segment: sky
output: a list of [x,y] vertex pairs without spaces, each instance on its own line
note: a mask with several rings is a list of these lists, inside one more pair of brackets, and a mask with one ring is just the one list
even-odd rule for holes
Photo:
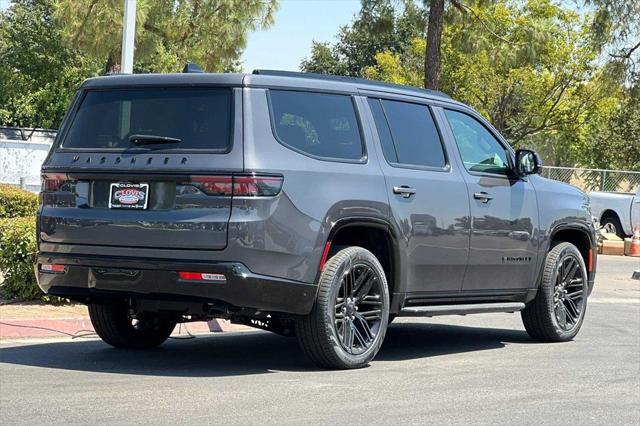
[[251,71],[255,69],[273,69],[298,71],[301,60],[308,56],[311,50],[312,41],[333,41],[340,26],[348,24],[352,21],[353,17],[360,9],[360,0],[280,0],[280,7],[275,16],[275,23],[269,30],[253,32],[249,35],[246,49],[242,57],[244,71]]

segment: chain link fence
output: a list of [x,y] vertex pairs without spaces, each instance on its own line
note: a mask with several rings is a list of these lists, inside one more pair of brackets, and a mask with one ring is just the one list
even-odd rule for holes
[[622,171],[614,170],[594,169],[572,168],[564,167],[544,166],[542,174],[544,177],[568,183],[577,187],[587,192],[596,191],[625,192],[635,192],[640,182],[640,171]]

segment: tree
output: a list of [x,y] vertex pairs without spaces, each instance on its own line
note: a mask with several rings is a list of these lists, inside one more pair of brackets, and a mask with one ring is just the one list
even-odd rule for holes
[[425,49],[424,76],[424,88],[437,90],[439,85],[441,66],[441,42],[444,20],[444,0],[430,0],[428,27],[427,30],[427,40]]
[[[441,88],[453,97],[474,107],[491,121],[494,126],[516,146],[531,146],[538,149],[549,162],[555,164],[576,164],[580,162],[580,153],[573,148],[579,146],[584,135],[581,129],[603,98],[611,97],[615,100],[620,88],[605,77],[605,70],[598,66],[599,49],[590,36],[590,23],[575,12],[554,4],[549,0],[527,0],[523,2],[502,1],[476,8],[469,7],[469,13],[476,19],[468,19],[460,14],[450,16],[444,28],[442,50],[443,62]],[[424,69],[420,60],[425,44],[424,39],[413,39],[412,57],[401,57],[391,52],[384,52],[376,55],[376,65],[365,70],[365,77],[420,85],[419,77]]]
[[640,81],[637,77],[632,86],[625,90],[620,100],[604,105],[592,114],[589,118],[585,141],[581,146],[583,151],[588,156],[585,162],[590,166],[600,168],[608,168],[630,170],[640,170]]
[[[277,8],[277,0],[227,0],[223,1],[209,0],[137,0],[135,69],[151,72],[178,72],[187,61],[197,62],[207,71],[229,71],[238,69],[240,55],[246,44],[247,32],[270,26],[273,22],[273,14]],[[103,62],[105,71],[119,70],[123,8],[123,0],[57,0],[56,19],[62,27],[67,41]]]
[[54,0],[14,0],[9,8],[0,14],[0,125],[7,126],[57,128],[77,87],[86,78],[97,74],[98,68],[97,64],[76,50],[68,47],[63,41],[62,36],[53,19],[54,7]]
[[586,4],[595,7],[597,11],[594,23],[594,33],[599,36],[603,45],[609,56],[611,69],[617,71],[617,76],[623,79],[629,85],[638,75],[639,70],[637,68],[640,57],[640,2],[633,0],[585,0]]
[[425,20],[424,11],[412,0],[403,0],[399,2],[392,0],[362,0],[362,8],[350,26],[341,27],[337,36],[337,42],[333,45],[314,41],[310,57],[303,60],[301,66],[302,71],[352,76],[361,76],[364,68],[375,64],[375,54],[382,51],[388,51],[401,54],[411,45],[411,40],[417,37],[424,37]]

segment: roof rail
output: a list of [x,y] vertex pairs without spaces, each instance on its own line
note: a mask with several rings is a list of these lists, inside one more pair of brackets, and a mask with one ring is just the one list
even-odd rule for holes
[[362,78],[307,72],[284,71],[278,70],[270,70],[256,69],[251,73],[258,75],[277,76],[299,78],[304,78],[334,81],[339,81],[349,83],[354,83],[365,84],[370,86],[386,88],[399,89],[410,91],[414,91],[419,93],[451,99],[451,97],[443,92],[434,90],[420,88],[413,86],[408,86],[397,84]]

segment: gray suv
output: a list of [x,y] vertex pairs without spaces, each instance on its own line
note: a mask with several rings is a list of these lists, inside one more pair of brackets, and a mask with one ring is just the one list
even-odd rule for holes
[[520,311],[527,332],[538,341],[567,341],[580,330],[596,269],[595,235],[586,195],[574,187],[540,177],[540,160],[532,150],[513,150],[497,131],[475,111],[441,93],[365,80],[275,71],[256,71],[252,74],[116,75],[89,79],[80,87],[42,169],[43,185],[38,222],[39,248],[36,269],[39,285],[45,292],[88,304],[91,320],[99,336],[110,345],[123,348],[150,348],[165,342],[177,323],[219,318],[297,337],[305,354],[318,365],[331,368],[355,368],[368,364],[380,349],[388,325],[396,316],[406,317]]

